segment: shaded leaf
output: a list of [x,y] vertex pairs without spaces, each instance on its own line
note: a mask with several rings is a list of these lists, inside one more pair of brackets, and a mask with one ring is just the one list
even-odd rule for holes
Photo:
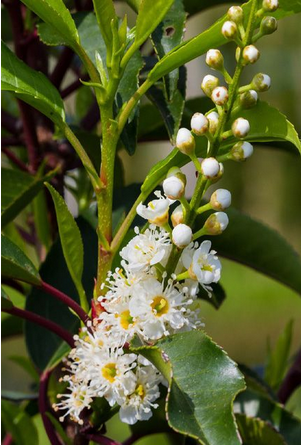
[[27,393],[18,391],[2,390],[1,393],[1,397],[2,399],[14,402],[21,402],[25,400],[29,401],[30,400],[37,400],[38,398],[38,393]]
[[287,445],[282,436],[269,423],[258,418],[249,417],[245,415],[241,414],[237,414],[236,419],[239,429],[240,434],[244,445]]
[[210,297],[207,292],[208,291],[205,291],[203,287],[199,286],[199,289],[197,297],[213,305],[215,309],[219,309],[226,297],[226,294],[224,288],[218,283],[211,283],[210,285],[212,288],[212,294]]
[[43,188],[38,194],[33,201],[33,210],[35,226],[36,231],[39,239],[41,243],[45,248],[47,253],[50,247],[52,239],[51,234],[51,229],[48,211],[45,193],[45,191]]
[[16,355],[14,355],[9,357],[9,361],[10,360],[20,366],[35,382],[39,382],[39,375],[31,362],[28,358],[28,357]]
[[[67,347],[59,337],[45,329],[29,322],[25,322],[25,331],[27,348],[30,356],[36,366],[40,369],[47,367],[54,367],[68,351]],[[66,305],[50,296],[39,289],[32,289],[26,301],[26,309],[52,320],[72,333],[77,333],[79,326],[78,318],[73,315]],[[78,296],[75,287],[68,271],[59,238],[51,248],[40,270],[42,278],[48,283],[65,293],[69,296],[78,301]],[[97,272],[97,237],[95,232],[88,223],[81,218],[78,218],[77,223],[80,229],[84,247],[85,262],[83,276],[83,283],[89,297],[92,298],[94,285],[94,278]]]
[[84,256],[83,244],[80,232],[78,227],[64,200],[58,192],[49,184],[45,183],[46,186],[51,194],[52,198],[54,202],[58,225],[59,233],[64,255],[69,272],[76,287],[80,298],[81,304],[84,309],[88,308],[84,289],[82,285],[82,279]]
[[58,124],[65,120],[65,115],[63,103],[58,91],[46,77],[41,73],[30,68],[24,63],[2,42],[1,46],[2,54],[2,61],[1,84],[2,89],[15,93],[17,97],[40,111],[48,117],[54,122]]
[[190,436],[199,439],[200,443],[207,445],[219,445],[224,442],[228,445],[240,444],[232,412],[232,404],[236,395],[244,389],[244,380],[235,363],[229,359],[223,350],[201,331],[193,331],[174,335],[158,341],[154,346],[139,346],[139,341],[135,339],[130,350],[139,352],[151,361],[163,374],[169,383],[169,388],[166,405],[168,424],[176,431]]
[[112,43],[113,37],[111,27],[112,20],[116,19],[116,15],[113,2],[112,0],[93,0],[94,10],[95,10],[97,19],[101,33],[108,48],[112,48]]
[[267,363],[265,369],[265,373],[264,377],[269,386],[275,391],[278,390],[283,379],[288,365],[288,361],[290,353],[290,349],[292,341],[293,331],[293,320],[290,320],[287,324],[284,330],[277,340],[276,344],[273,349],[269,353]]
[[99,27],[97,21],[96,15],[92,12],[82,11],[74,14],[74,18],[78,31],[80,37],[81,45],[85,50],[92,62],[96,65],[95,56],[96,50],[100,55],[103,61],[104,65],[106,65],[106,49],[105,42],[102,35],[99,31]]
[[14,306],[12,302],[9,297],[1,285],[1,308],[4,309],[10,309]]
[[2,421],[4,425],[6,431],[11,434],[16,445],[31,445],[37,443],[38,439],[37,432],[35,427],[29,415],[20,407],[8,401],[3,400],[1,406],[2,404]]
[[39,274],[35,267],[31,261],[10,239],[3,235],[1,235],[2,254],[1,259],[1,275],[7,278],[14,279],[26,282],[32,284],[37,285],[41,284],[41,279]]

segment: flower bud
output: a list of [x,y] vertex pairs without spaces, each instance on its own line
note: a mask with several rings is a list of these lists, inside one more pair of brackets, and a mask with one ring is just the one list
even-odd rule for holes
[[232,21],[227,21],[223,24],[221,32],[226,39],[233,39],[237,36],[237,32],[238,32],[236,23]]
[[276,19],[274,17],[270,16],[267,16],[262,19],[260,27],[260,30],[262,34],[267,35],[274,33],[276,31],[278,27],[278,23]]
[[231,205],[231,192],[225,189],[218,189],[211,195],[210,202],[212,208],[216,210],[223,210],[227,208]]
[[171,220],[173,227],[176,227],[178,225],[183,223],[184,219],[184,215],[181,203],[180,205],[176,207],[171,216]]
[[219,181],[222,177],[224,173],[224,167],[222,163],[219,163],[219,165],[220,169],[218,173],[215,177],[211,179],[211,183],[213,184]]
[[220,168],[220,166],[218,162],[215,158],[211,157],[207,158],[205,158],[201,163],[201,171],[204,176],[208,179],[210,179],[215,177],[218,175]]
[[223,56],[219,50],[215,49],[211,49],[207,52],[206,57],[206,62],[208,66],[216,70],[222,70],[224,66],[224,60]]
[[265,11],[274,11],[278,8],[279,4],[279,1],[277,0],[263,0],[262,7]]
[[171,169],[172,173],[170,170],[167,176],[167,177],[163,182],[163,189],[166,196],[170,199],[175,200],[180,199],[183,195],[185,191],[186,181],[186,176],[182,173],[180,169],[176,168],[175,169]]
[[258,96],[257,92],[254,90],[248,90],[240,95],[240,102],[241,106],[245,109],[248,109],[253,107],[257,104]]
[[226,87],[220,86],[222,87],[216,87],[212,92],[211,98],[213,102],[217,105],[221,105],[219,106],[225,105],[228,100],[228,91]]
[[260,53],[258,49],[253,45],[247,45],[243,50],[242,56],[245,63],[246,64],[253,64],[259,59],[260,55]]
[[219,85],[219,79],[216,77],[212,75],[206,75],[203,79],[202,84],[201,82],[201,87],[204,93],[209,97],[210,97],[213,90],[215,88]]
[[207,115],[207,118],[209,122],[209,130],[211,134],[214,134],[217,128],[219,121],[219,117],[218,113],[213,111]]
[[251,83],[252,86],[256,91],[261,92],[267,91],[270,88],[271,84],[271,79],[268,75],[260,73],[259,73],[255,75]]
[[209,216],[204,225],[204,227],[206,230],[207,234],[212,235],[218,235],[222,233],[227,227],[229,222],[229,219],[226,213],[222,212],[215,212]]
[[173,229],[172,234],[172,241],[178,248],[182,249],[189,245],[192,240],[192,231],[190,227],[184,224],[179,224]]
[[242,23],[243,21],[243,9],[239,6],[233,6],[231,7],[230,7],[227,13],[228,19],[238,24]]
[[249,121],[243,118],[239,118],[235,120],[232,125],[232,129],[233,135],[237,138],[241,139],[245,137],[246,137],[250,130],[250,126]]
[[240,162],[244,161],[248,158],[253,154],[253,147],[249,142],[245,141],[238,141],[232,148],[230,152],[230,155],[231,159]]
[[196,113],[192,116],[191,121],[191,128],[193,132],[194,133],[199,136],[207,132],[209,126],[209,122],[206,116],[201,113]]
[[189,154],[193,153],[193,152],[195,148],[195,140],[192,134],[188,129],[184,128],[180,128],[177,134],[176,141],[176,145],[179,150],[180,151],[185,154],[189,155]]

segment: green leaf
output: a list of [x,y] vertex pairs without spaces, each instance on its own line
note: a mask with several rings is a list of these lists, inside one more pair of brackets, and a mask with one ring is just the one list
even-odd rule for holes
[[[28,352],[35,365],[40,369],[51,368],[55,367],[68,352],[68,346],[57,336],[41,327],[25,321],[25,335]],[[79,321],[69,309],[66,305],[50,296],[40,289],[34,288],[26,299],[26,309],[49,319],[57,323],[73,334],[78,333],[79,325]],[[40,273],[43,280],[55,287],[78,302],[78,294],[69,273],[64,257],[60,241],[59,238],[52,246],[40,270]],[[85,260],[83,275],[83,283],[89,297],[92,298],[93,293],[94,281],[97,271],[97,237],[95,232],[88,223],[81,218],[77,218],[77,222],[83,240]]]
[[277,340],[276,344],[272,351],[270,351],[266,365],[264,378],[268,384],[274,391],[278,390],[283,379],[287,368],[291,345],[292,341],[293,331],[293,320],[290,320],[287,324],[284,330],[280,336]]
[[103,61],[104,65],[106,64],[106,48],[104,39],[102,35],[99,31],[99,28],[95,14],[92,12],[86,12],[82,11],[75,14],[74,18],[78,31],[80,37],[81,45],[84,49],[96,67],[95,52],[97,51],[100,55]]
[[200,286],[197,297],[202,300],[206,301],[211,304],[212,304],[215,309],[219,309],[226,297],[226,295],[225,291],[222,286],[218,283],[213,283],[210,285],[212,288],[212,296],[210,297],[205,289]]
[[93,0],[94,8],[101,33],[106,44],[107,48],[112,48],[112,44],[113,38],[111,26],[112,20],[116,19],[116,15],[113,2],[112,0]]
[[28,357],[16,355],[14,355],[9,357],[9,360],[15,363],[25,370],[28,375],[36,382],[38,383],[39,381],[39,375],[36,370],[32,363],[28,358]]
[[[58,124],[65,120],[65,115],[63,102],[57,90],[43,74],[32,69],[24,63],[2,42],[1,44],[2,56],[2,62],[1,85],[2,89],[15,93],[17,97],[40,111],[54,122]],[[41,2],[34,2],[37,4],[43,3]]]
[[166,405],[168,424],[176,431],[197,439],[204,445],[219,445],[223,443],[229,445],[240,444],[232,412],[232,406],[235,396],[244,389],[244,380],[235,363],[229,359],[225,352],[201,331],[192,331],[171,336],[158,341],[154,346],[138,346],[139,340],[135,339],[130,350],[140,353],[152,362],[163,374],[169,383],[169,388]]
[[51,244],[51,229],[48,211],[45,193],[45,189],[42,189],[33,201],[33,211],[35,224],[35,228],[39,239],[41,243],[45,248],[47,253],[49,249]]
[[[246,215],[235,209],[231,208],[226,210],[230,221],[229,225],[225,231],[221,236],[212,237],[213,247],[217,250],[218,254],[225,257],[246,265],[258,271],[279,281],[301,294],[301,259],[295,251],[279,233],[258,221]],[[195,228],[202,227],[204,216],[197,219]]]
[[35,267],[30,260],[10,239],[3,235],[1,235],[2,254],[1,259],[2,276],[7,278],[14,279],[26,282],[30,284],[39,285],[41,284],[41,279],[39,274]]
[[162,20],[171,6],[174,0],[142,0],[139,7],[137,20],[136,23],[136,27],[135,46],[138,48],[150,35]]
[[2,390],[1,393],[1,397],[2,399],[14,402],[19,402],[19,403],[23,401],[37,400],[38,398],[38,393],[27,393],[18,391]]
[[11,434],[16,445],[31,445],[37,443],[38,439],[37,432],[35,427],[30,416],[26,412],[16,405],[8,401],[2,400],[2,421],[4,425],[6,431]]
[[45,44],[49,46],[56,46],[67,45],[66,40],[62,35],[57,32],[54,28],[47,23],[40,21],[37,25],[37,32],[41,41]]
[[14,306],[11,300],[1,285],[1,308],[4,309],[10,309]]
[[245,415],[241,414],[237,414],[236,419],[239,429],[240,434],[244,445],[287,445],[284,439],[269,423],[258,418],[249,417]]
[[2,168],[2,177],[1,181],[2,185],[2,191],[1,196],[2,200],[1,205],[1,209],[2,227],[3,227],[15,218],[33,199],[43,187],[44,180],[49,180],[54,176],[55,172],[51,172],[43,177],[33,176],[21,171],[4,168]]
[[46,186],[51,194],[55,207],[58,225],[59,233],[64,255],[69,272],[76,287],[80,298],[81,304],[84,309],[88,309],[88,306],[84,289],[82,285],[82,280],[84,256],[83,244],[79,229],[64,200],[58,192],[49,184],[45,183]]
[[38,1],[34,0],[22,0],[23,3],[39,17],[48,24],[55,30],[56,34],[60,35],[64,41],[68,43],[71,47],[75,48],[79,43],[79,35],[73,20],[69,11],[62,0],[42,0]]

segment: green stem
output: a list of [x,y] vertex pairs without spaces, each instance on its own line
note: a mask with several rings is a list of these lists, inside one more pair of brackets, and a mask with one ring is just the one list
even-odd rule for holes
[[183,212],[184,220],[185,222],[188,217],[189,219],[190,211],[190,207],[189,203],[185,197],[184,196],[178,200],[180,201],[180,202],[182,206]]
[[190,278],[188,271],[186,271],[182,273],[177,275],[176,279],[178,280],[176,281],[180,281]]
[[210,202],[200,207],[196,210],[196,214],[199,215],[207,211],[212,209],[211,203]]
[[193,235],[193,240],[195,240],[201,237],[202,236],[206,235],[207,233],[206,229],[204,227],[202,228]]

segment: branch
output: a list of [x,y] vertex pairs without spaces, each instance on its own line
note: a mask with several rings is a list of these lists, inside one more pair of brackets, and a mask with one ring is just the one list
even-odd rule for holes
[[49,330],[57,335],[61,338],[72,348],[74,347],[74,341],[72,335],[67,331],[63,328],[57,324],[39,315],[29,311],[17,308],[15,307],[10,308],[2,308],[1,311],[24,319],[39,325]]
[[86,434],[85,437],[87,437],[89,440],[102,445],[121,445],[121,444],[111,439],[101,435],[93,434]]
[[4,438],[2,442],[2,445],[11,445],[13,442],[13,436],[12,438],[11,434],[7,433]]
[[1,151],[9,158],[11,162],[12,162],[17,166],[23,171],[27,172],[29,171],[27,166],[12,152],[7,148],[4,146]]
[[301,384],[301,348],[294,362],[291,367],[288,371],[284,380],[282,383],[280,388],[278,392],[278,397],[281,403],[285,404],[288,400],[292,394]]
[[100,119],[100,114],[98,105],[96,101],[91,105],[91,106],[87,113],[85,117],[81,120],[80,125],[82,128],[88,131],[91,131],[99,121]]

